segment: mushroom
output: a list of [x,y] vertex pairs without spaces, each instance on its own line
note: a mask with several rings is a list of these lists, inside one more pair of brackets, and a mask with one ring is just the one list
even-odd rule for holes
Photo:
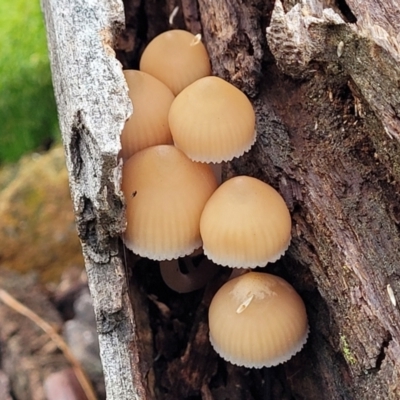
[[308,326],[305,306],[301,298],[289,283],[279,277],[269,274],[257,272],[250,272],[228,281],[221,287],[212,300],[209,310],[209,318],[210,340],[213,347],[218,354],[227,361],[237,365],[253,368],[271,367],[288,360],[302,348],[308,337]]
[[140,60],[140,70],[147,72],[166,84],[172,91],[176,95],[184,88],[198,79],[211,74],[211,70],[210,61],[205,47],[201,40],[200,34],[196,36],[189,32],[182,30],[171,30],[162,33],[153,39],[144,50]]
[[210,163],[219,163],[242,155],[251,148],[256,139],[255,124],[255,115],[252,105],[244,93],[231,84],[220,78],[208,76],[198,80],[186,88],[176,97],[171,106],[168,119],[175,146],[182,150],[190,158],[195,161]]
[[160,270],[163,280],[168,287],[179,293],[186,293],[200,289],[204,286],[212,279],[219,269],[220,267],[205,257],[205,256],[200,248],[192,254],[178,259],[179,260],[161,261],[160,264]]
[[215,191],[208,201],[203,211],[200,222],[200,230],[203,242],[203,249],[207,257],[218,264],[235,268],[252,268],[265,266],[269,262],[273,262],[280,258],[289,246],[291,235],[291,219],[289,211],[283,199],[277,191],[269,185],[255,178],[247,176],[237,176],[226,181]]
[[217,182],[209,165],[192,162],[183,152],[170,145],[158,145],[141,150],[126,161],[123,167],[122,188],[126,203],[126,214],[127,224],[123,239],[126,247],[142,257],[147,257],[154,260],[168,260],[184,256],[191,253],[202,245],[199,229],[199,224],[201,213],[206,202],[216,188]]
[[134,111],[131,117],[126,123],[121,135],[121,155],[123,159],[127,159],[138,151],[151,146],[159,144],[172,144],[173,142],[168,123],[168,115],[171,104],[175,97],[169,88],[163,83],[147,73],[135,70],[125,70],[124,73],[129,89],[129,96],[132,103]]

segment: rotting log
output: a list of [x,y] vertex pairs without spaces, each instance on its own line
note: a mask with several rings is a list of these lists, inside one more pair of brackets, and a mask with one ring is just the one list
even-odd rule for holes
[[[310,338],[304,350],[287,363],[270,371],[272,397],[279,399],[398,399],[400,395],[400,314],[396,301],[400,293],[400,92],[399,39],[400,15],[394,0],[302,1],[223,0],[219,2],[183,0],[171,26],[202,33],[211,58],[214,73],[232,82],[251,97],[256,111],[258,139],[250,153],[226,166],[225,176],[249,174],[268,182],[281,191],[293,213],[293,242],[287,255],[269,269],[288,279],[298,290],[306,302],[311,328]],[[206,308],[217,281],[201,293],[179,296],[162,287],[155,265],[119,250],[117,237],[123,228],[123,207],[120,193],[117,158],[120,130],[130,111],[125,83],[112,49],[125,68],[137,67],[139,56],[145,44],[157,34],[169,28],[168,16],[176,4],[169,0],[124,0],[126,29],[119,1],[97,2],[43,0],[48,32],[54,82],[70,177],[72,194],[96,312],[109,399],[147,398],[174,399],[263,399],[265,372],[233,367],[218,359],[207,341]],[[128,297],[124,263],[131,260],[135,265],[131,283],[131,303]],[[153,339],[155,359],[151,364],[152,351],[148,345]],[[143,290],[150,300],[146,306]]]
[[82,245],[89,285],[93,300],[99,337],[101,356],[104,368],[107,395],[110,400],[141,399],[146,398],[135,318],[129,296],[124,267],[119,245],[119,236],[124,226],[123,197],[120,191],[120,166],[117,161],[120,144],[119,137],[125,121],[132,111],[122,70],[114,55],[113,41],[123,27],[124,17],[122,4],[118,1],[75,1],[43,0],[42,5],[46,23],[54,87],[69,176],[70,185],[78,232]]

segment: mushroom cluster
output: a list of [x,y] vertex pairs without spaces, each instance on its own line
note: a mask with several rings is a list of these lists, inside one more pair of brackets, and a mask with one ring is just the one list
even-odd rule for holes
[[[215,166],[247,152],[256,141],[255,113],[249,100],[240,90],[220,78],[211,75],[210,61],[200,37],[181,30],[171,30],[156,37],[145,49],[140,61],[140,71],[128,70],[124,71],[134,112],[126,124],[121,136],[123,167],[122,189],[126,203],[127,228],[123,236],[124,245],[138,255],[160,261],[161,275],[168,286],[180,293],[198,289],[214,276],[219,266],[246,269],[246,273],[228,281],[217,293],[211,304],[209,313],[210,339],[214,348],[223,358],[235,364],[255,367],[270,366],[288,359],[304,345],[308,332],[308,327],[304,304],[291,286],[280,278],[268,274],[247,271],[278,260],[290,245],[291,217],[283,199],[273,187],[253,177],[239,176],[230,179],[219,185],[221,177]],[[226,341],[220,337],[222,331],[230,332],[230,339]]]

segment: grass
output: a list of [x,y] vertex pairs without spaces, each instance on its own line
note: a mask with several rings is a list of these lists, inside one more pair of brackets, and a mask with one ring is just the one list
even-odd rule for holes
[[59,138],[58,125],[47,52],[45,28],[39,0],[0,0],[0,163],[16,161],[24,153],[45,148],[50,142]]

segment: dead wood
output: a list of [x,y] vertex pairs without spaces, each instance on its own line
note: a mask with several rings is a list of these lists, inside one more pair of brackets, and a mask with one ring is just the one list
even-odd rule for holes
[[[399,207],[400,173],[399,15],[394,1],[283,1],[186,1],[181,2],[172,26],[199,32],[200,27],[211,58],[214,73],[230,81],[252,97],[257,116],[258,141],[250,152],[227,167],[224,175],[250,174],[270,183],[281,191],[293,213],[293,243],[287,256],[270,268],[290,281],[305,299],[312,333],[304,351],[283,366],[272,370],[271,387],[273,397],[283,399],[397,399],[400,395],[400,314],[395,300],[400,293],[400,211]],[[119,250],[117,237],[123,229],[123,204],[120,192],[117,159],[120,131],[130,111],[121,70],[114,57],[113,48],[125,68],[137,67],[142,48],[158,33],[169,28],[168,17],[175,3],[152,0],[124,2],[126,30],[121,30],[124,19],[119,1],[89,3],[76,0],[71,2],[44,0],[54,82],[70,177],[72,195],[96,313],[109,399],[151,398],[256,399],[264,398],[263,372],[232,367],[218,359],[207,344],[205,306],[208,292],[179,297],[162,286],[154,263],[137,259],[132,274],[132,304],[128,296],[123,253]],[[201,348],[203,357],[196,355],[196,348]],[[154,351],[148,350],[154,336]]]

